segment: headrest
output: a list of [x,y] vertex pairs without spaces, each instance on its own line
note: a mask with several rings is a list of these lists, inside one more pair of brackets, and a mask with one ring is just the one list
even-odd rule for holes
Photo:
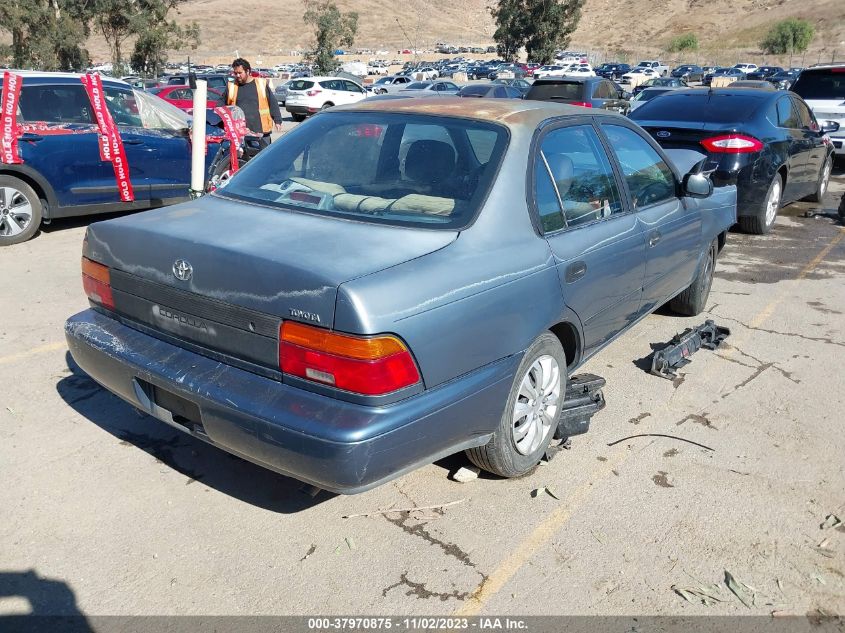
[[412,143],[409,148],[405,160],[405,176],[422,184],[432,184],[440,182],[454,172],[455,166],[455,153],[453,149],[448,143],[432,140],[419,140]]

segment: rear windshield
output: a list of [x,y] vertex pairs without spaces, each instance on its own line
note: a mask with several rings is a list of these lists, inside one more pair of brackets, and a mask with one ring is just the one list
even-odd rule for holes
[[802,71],[791,90],[805,99],[845,100],[845,67],[838,68],[816,69]]
[[535,82],[527,93],[526,98],[532,100],[581,100],[584,93],[584,88],[585,84],[582,82],[567,82]]
[[443,117],[371,112],[327,112],[290,132],[262,152],[234,176],[217,194],[281,209],[357,219],[368,222],[450,229],[461,229],[471,221],[491,186],[507,144],[507,128],[490,123]]
[[669,91],[663,94],[663,98],[653,100],[633,111],[629,117],[635,120],[687,121],[696,121],[708,123],[728,123],[748,120],[768,96],[750,93],[746,94],[714,93],[707,91],[693,93]]
[[293,80],[289,86],[289,90],[296,91],[307,90],[313,88],[314,84],[314,81],[298,80]]
[[414,82],[407,85],[406,89],[418,90],[426,88],[432,84],[426,82]]
[[634,99],[638,101],[648,101],[658,96],[662,95],[672,91],[666,90],[650,90],[645,90],[639,93]]
[[490,86],[486,85],[470,85],[462,88],[460,92],[461,96],[482,96],[486,95],[490,88]]

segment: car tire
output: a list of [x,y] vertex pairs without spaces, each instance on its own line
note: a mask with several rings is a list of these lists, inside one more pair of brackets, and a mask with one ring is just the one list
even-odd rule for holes
[[43,207],[37,193],[24,181],[12,176],[2,175],[0,179],[0,247],[24,242],[32,238],[39,229],[41,223]]
[[686,316],[696,316],[704,310],[712,284],[718,251],[718,242],[714,239],[701,262],[692,283],[683,291],[669,302],[670,309],[675,313]]
[[292,120],[295,122],[299,122],[297,123],[304,121],[306,117],[306,115],[300,114],[291,114]]
[[[468,458],[478,467],[493,474],[508,478],[523,476],[539,463],[557,429],[568,382],[566,358],[559,339],[550,332],[543,332],[528,348],[517,370],[503,414],[496,430],[486,445],[466,450]],[[537,409],[535,404],[540,397],[545,404]],[[538,381],[540,385],[539,394],[536,388]]]
[[805,199],[812,202],[822,202],[824,195],[827,191],[832,170],[833,164],[833,157],[828,157],[823,164],[817,182],[815,192]]
[[765,196],[763,200],[760,204],[755,215],[749,216],[739,216],[738,220],[740,227],[744,232],[758,235],[767,234],[771,230],[775,223],[782,199],[783,185],[783,181],[780,174],[776,174],[772,180]]
[[333,107],[334,104],[330,103],[332,102],[326,102],[321,106],[320,110],[323,111]]

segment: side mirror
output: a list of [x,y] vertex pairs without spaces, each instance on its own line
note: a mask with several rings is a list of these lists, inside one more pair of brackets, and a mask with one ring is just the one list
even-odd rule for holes
[[692,198],[707,198],[712,194],[714,189],[712,181],[705,175],[700,173],[690,172],[683,177],[683,190],[685,195]]
[[829,120],[824,120],[819,122],[820,126],[820,132],[824,134],[837,132],[840,128],[840,124],[838,122]]

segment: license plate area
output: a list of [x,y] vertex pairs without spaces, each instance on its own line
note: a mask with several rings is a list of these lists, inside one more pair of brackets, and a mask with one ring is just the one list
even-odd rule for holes
[[151,385],[152,391],[152,401],[159,407],[169,412],[173,416],[173,421],[186,427],[192,430],[194,426],[198,426],[202,429],[202,419],[200,410],[197,404],[173,393],[156,386]]

